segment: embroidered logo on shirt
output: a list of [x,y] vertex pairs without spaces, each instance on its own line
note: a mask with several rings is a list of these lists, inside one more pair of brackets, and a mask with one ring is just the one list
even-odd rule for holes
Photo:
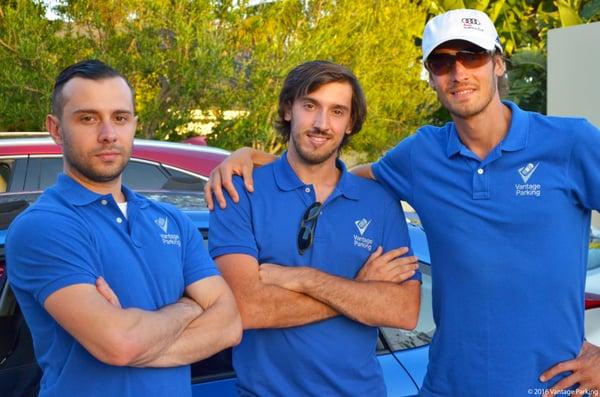
[[523,182],[522,184],[519,183],[515,184],[515,195],[523,197],[526,196],[530,196],[541,197],[541,184],[534,184],[528,183],[529,180],[539,166],[539,162],[534,165],[533,163],[529,163],[525,166],[518,169],[518,172]]
[[154,220],[155,224],[164,232],[160,234],[163,244],[168,245],[175,245],[181,247],[181,242],[179,234],[168,234],[168,217],[160,217]]
[[371,220],[368,220],[368,221],[364,218],[361,219],[356,221],[355,220],[355,225],[356,225],[359,231],[361,236],[362,236],[368,227],[371,222]]
[[164,233],[168,233],[168,218],[164,217],[160,217],[154,220],[154,222],[162,229]]
[[519,170],[518,171],[524,183],[527,183],[529,179],[533,174],[536,170],[539,165],[539,161],[537,164],[530,163],[523,167],[519,168]]
[[366,250],[371,251],[373,246],[373,239],[368,238],[363,236],[369,225],[370,225],[371,221],[364,218],[361,219],[357,220],[356,219],[355,224],[360,234],[360,235],[353,234],[353,238],[354,242],[354,246],[361,248],[368,249]]

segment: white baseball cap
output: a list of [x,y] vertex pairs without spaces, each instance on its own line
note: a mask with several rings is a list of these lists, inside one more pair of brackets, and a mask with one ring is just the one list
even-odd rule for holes
[[425,61],[432,51],[441,44],[453,40],[462,40],[470,42],[486,50],[491,51],[496,48],[501,52],[503,51],[494,25],[487,14],[478,10],[468,9],[455,9],[447,12],[430,19],[426,25],[424,30],[422,43],[423,59]]

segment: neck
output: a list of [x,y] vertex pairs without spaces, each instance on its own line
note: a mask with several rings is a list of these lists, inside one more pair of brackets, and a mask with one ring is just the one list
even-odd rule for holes
[[92,192],[103,195],[111,194],[117,203],[127,202],[125,196],[121,190],[121,175],[111,181],[105,182],[96,182],[89,179],[72,170],[65,168],[64,173]]
[[341,171],[336,166],[336,157],[333,156],[318,164],[311,164],[306,162],[299,157],[295,151],[289,149],[287,156],[288,162],[296,174],[303,183],[313,185],[317,201],[323,203],[332,192],[337,184],[341,175]]
[[452,115],[459,136],[464,145],[467,147],[481,159],[484,159],[505,137],[509,129],[512,115],[510,109],[501,102],[499,98],[495,99],[481,112],[473,116],[466,118]]

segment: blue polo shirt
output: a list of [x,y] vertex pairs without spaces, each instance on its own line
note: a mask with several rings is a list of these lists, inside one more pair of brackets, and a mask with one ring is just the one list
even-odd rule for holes
[[417,210],[427,233],[432,263],[433,312],[437,327],[430,349],[430,361],[422,392],[423,396],[527,396],[533,390],[552,387],[562,376],[558,376],[545,383],[540,383],[537,377],[557,363],[577,356],[583,341],[584,290],[591,210],[600,208],[600,131],[583,119],[549,117],[521,110],[513,103],[505,102],[513,114],[508,136],[482,160],[461,143],[453,122],[440,128],[427,126],[401,142],[372,167],[376,178]]
[[[405,219],[400,204],[378,184],[349,174],[340,160],[336,163],[342,173],[338,184],[324,204],[316,226],[313,245],[302,255],[298,254],[297,237],[301,218],[308,207],[316,201],[313,186],[304,184],[292,170],[285,153],[278,160],[254,171],[255,193],[247,193],[240,178],[233,179],[241,199],[237,206],[228,199],[226,210],[216,208],[210,219],[209,251],[213,257],[234,253],[251,255],[260,263],[270,262],[288,266],[309,266],[340,277],[354,278],[371,253],[380,245],[386,250],[410,245]],[[378,330],[343,316],[339,316],[302,326],[277,329],[245,330],[241,344],[233,350],[233,361],[238,379],[238,390],[242,396],[386,396],[386,390],[379,364],[375,354]]]
[[55,185],[47,189],[38,200],[12,223],[7,236],[6,250],[8,277],[32,334],[37,359],[43,371],[40,396],[191,396],[190,366],[170,368],[137,368],[106,365],[95,358],[54,320],[43,307],[46,298],[59,289],[76,284],[94,284],[99,276],[103,276],[119,298],[123,308],[133,307],[146,310],[155,310],[177,301],[183,294],[186,286],[205,277],[219,274],[203,245],[200,234],[187,217],[172,207],[149,200],[123,187],[128,205],[128,218],[124,217],[111,195],[100,195],[88,190],[62,173]]

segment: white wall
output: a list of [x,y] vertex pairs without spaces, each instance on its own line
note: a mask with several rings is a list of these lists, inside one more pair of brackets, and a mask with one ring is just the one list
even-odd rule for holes
[[548,35],[548,75],[547,90],[548,96],[547,113],[555,115],[572,115],[583,116],[593,123],[600,127],[600,22],[587,24],[549,30]]
[[[547,113],[553,115],[583,116],[600,128],[600,22],[549,30],[548,35],[548,69],[547,92]],[[600,214],[594,211],[592,223],[600,229]],[[600,164],[597,171],[600,172]]]

